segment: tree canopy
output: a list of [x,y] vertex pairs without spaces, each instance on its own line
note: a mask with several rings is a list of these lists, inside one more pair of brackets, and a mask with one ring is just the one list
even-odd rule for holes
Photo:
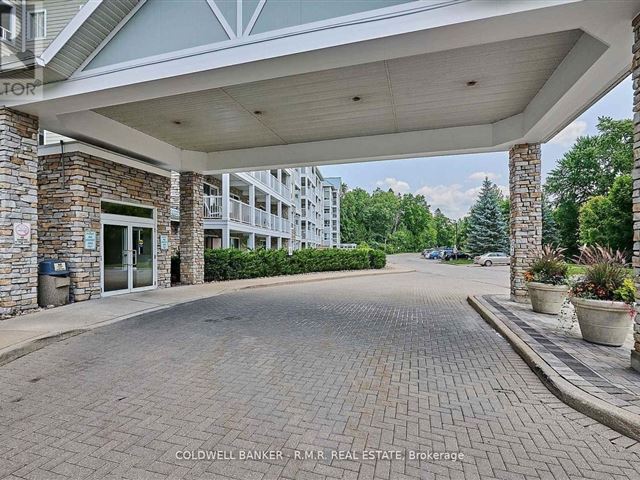
[[[598,134],[579,137],[569,151],[567,151],[549,175],[544,190],[550,198],[551,204],[555,209],[553,217],[559,234],[559,243],[568,250],[568,254],[577,254],[578,243],[593,236],[586,233],[586,226],[583,239],[579,233],[580,213],[581,207],[593,197],[607,196],[614,183],[619,176],[631,173],[633,166],[633,122],[627,119],[617,120],[606,117],[600,117],[597,126]],[[602,209],[603,205],[601,199],[591,203],[590,210],[597,204],[597,208]],[[589,218],[590,212],[585,212],[584,219]]]
[[437,226],[443,222],[439,219],[436,221],[424,196],[411,194],[396,194],[390,189],[386,191],[377,189],[371,194],[360,188],[350,190],[344,187],[341,202],[341,235],[343,243],[365,243],[383,248],[387,251],[416,251],[436,245]]

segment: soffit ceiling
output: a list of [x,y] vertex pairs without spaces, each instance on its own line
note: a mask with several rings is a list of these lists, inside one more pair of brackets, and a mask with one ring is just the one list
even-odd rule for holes
[[571,49],[582,33],[579,29],[562,32],[390,60],[232,86],[97,109],[98,113],[182,149],[208,152],[400,132],[492,123],[522,112]]

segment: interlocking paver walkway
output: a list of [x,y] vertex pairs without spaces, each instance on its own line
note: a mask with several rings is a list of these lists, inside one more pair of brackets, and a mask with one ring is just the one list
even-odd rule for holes
[[633,346],[633,335],[630,325],[628,341],[621,347],[614,347],[599,345],[587,342],[582,339],[578,324],[553,316],[534,313],[528,304],[520,304],[509,301],[508,296],[496,295],[486,295],[478,299],[486,308],[494,314],[522,339],[556,371],[564,378],[577,387],[612,405],[636,415],[640,415],[640,374],[630,368],[629,356]]
[[[543,385],[506,342],[464,302],[471,288],[477,293],[504,293],[505,270],[476,270],[423,263],[419,272],[385,277],[359,278],[240,292],[199,301],[142,316],[67,339],[0,367],[0,477],[30,479],[86,478],[291,479],[406,479],[410,478],[509,479],[640,479],[640,455],[626,439],[561,403]],[[283,451],[282,460],[177,460],[176,452],[200,449],[236,453],[247,449]],[[401,451],[402,459],[331,459],[331,452],[368,450]],[[460,461],[408,459],[411,451],[459,452],[465,455]],[[326,458],[295,459],[295,451],[324,451]]]

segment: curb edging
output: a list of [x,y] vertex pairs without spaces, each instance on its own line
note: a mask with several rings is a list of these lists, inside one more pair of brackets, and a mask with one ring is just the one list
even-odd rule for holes
[[0,354],[0,367],[28,354],[52,344],[86,332],[90,329],[74,329],[61,332],[49,334],[26,340],[18,344],[18,346]]
[[547,388],[559,399],[576,410],[626,436],[640,442],[640,416],[629,412],[602,400],[572,384],[551,367],[546,361],[492,312],[483,305],[476,296],[468,296],[467,300],[471,307],[490,325],[502,336],[508,341],[511,346],[540,379]]

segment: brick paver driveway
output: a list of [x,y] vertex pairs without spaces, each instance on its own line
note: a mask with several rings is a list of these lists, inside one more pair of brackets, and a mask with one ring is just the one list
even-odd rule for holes
[[[116,324],[52,345],[0,368],[0,477],[33,479],[80,478],[225,478],[246,479],[279,478],[514,478],[597,479],[640,478],[640,459],[629,441],[557,401],[508,345],[465,304],[465,293],[504,292],[507,270],[435,265],[406,256],[399,261],[420,267],[417,273],[260,289],[216,297]],[[237,457],[248,450],[268,450],[276,458],[261,461],[221,459],[185,460],[175,457],[220,451]],[[463,458],[418,460],[410,457],[415,453],[462,453]],[[323,451],[325,458],[296,459],[296,452]],[[369,456],[400,455],[400,459],[362,459],[363,451]],[[330,458],[336,452],[356,458]]]

